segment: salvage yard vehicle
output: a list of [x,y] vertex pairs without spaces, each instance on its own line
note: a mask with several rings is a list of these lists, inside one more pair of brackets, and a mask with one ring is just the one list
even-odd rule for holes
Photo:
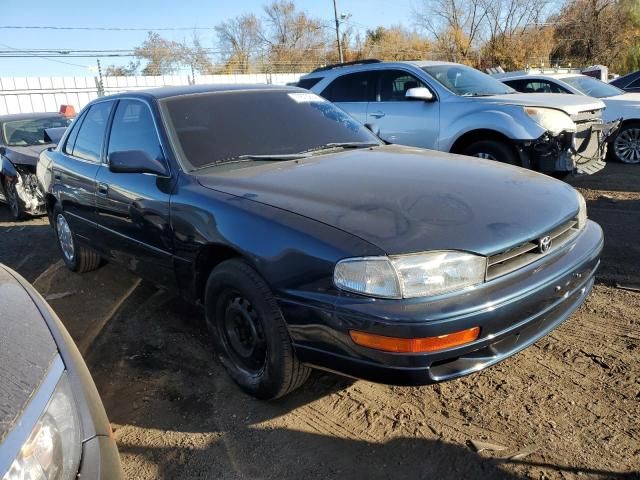
[[609,150],[611,155],[615,160],[625,163],[640,163],[640,93],[627,93],[614,86],[589,76],[572,73],[539,72],[531,71],[513,72],[494,75],[506,84],[520,91],[529,91],[533,89],[547,92],[579,95],[599,98],[606,106],[603,116],[604,120],[609,122],[620,121],[620,127],[611,138]]
[[633,93],[640,93],[640,70],[638,70],[610,81],[609,83],[614,86],[626,92]]
[[26,113],[0,116],[0,200],[8,204],[15,219],[23,219],[29,215],[41,215],[45,213],[44,197],[38,187],[36,176],[36,164],[41,151],[53,145],[55,140],[47,137],[46,131],[50,129],[58,134],[58,129],[64,129],[71,123],[72,119],[71,115],[60,113]]
[[45,193],[49,218],[57,235],[64,263],[76,273],[98,268],[101,258],[117,261],[139,275],[202,304],[216,352],[231,376],[246,392],[263,399],[279,397],[302,385],[313,367],[378,382],[413,385],[443,381],[475,372],[513,355],[554,329],[582,304],[592,287],[603,241],[601,228],[587,218],[585,201],[577,191],[565,183],[528,170],[491,161],[383,143],[364,126],[323,98],[300,88],[244,85],[197,85],[118,94],[90,102],[55,149],[42,152],[37,174]]
[[335,103],[360,122],[367,125],[386,142],[432,149],[495,160],[547,173],[595,173],[603,168],[608,131],[611,126],[603,124],[601,118],[604,105],[600,100],[566,96],[520,94],[484,73],[461,64],[428,61],[386,62],[368,60],[319,68],[301,78],[298,86],[309,89]]
[[78,478],[94,480],[123,478],[118,452],[104,408],[89,372],[77,348],[65,328],[46,302],[26,280],[0,263],[0,329],[2,337],[0,352],[0,473],[2,480],[41,479],[72,480]]

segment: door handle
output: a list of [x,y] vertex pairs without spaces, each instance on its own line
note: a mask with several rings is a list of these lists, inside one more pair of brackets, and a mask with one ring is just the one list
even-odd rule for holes
[[385,116],[385,113],[381,111],[376,111],[378,112],[374,112],[370,113],[370,115],[376,118],[381,118]]
[[108,193],[109,187],[107,184],[101,183],[99,183],[97,189],[97,193],[102,196],[106,196]]

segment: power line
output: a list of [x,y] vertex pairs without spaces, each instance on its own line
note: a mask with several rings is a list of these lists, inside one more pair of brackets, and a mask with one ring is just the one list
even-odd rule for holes
[[89,27],[67,26],[39,26],[31,25],[27,26],[13,25],[0,25],[0,29],[26,29],[49,30],[72,30],[95,31],[182,31],[205,30],[215,30],[215,27],[160,27],[156,28],[138,27]]
[[[56,59],[38,55],[32,54],[30,58],[39,58],[57,63],[64,64],[77,67],[80,67],[84,69],[89,68],[85,65],[81,65]],[[5,44],[1,43],[0,42],[0,46],[2,46],[11,50],[20,50]],[[1,54],[0,57],[2,56]]]

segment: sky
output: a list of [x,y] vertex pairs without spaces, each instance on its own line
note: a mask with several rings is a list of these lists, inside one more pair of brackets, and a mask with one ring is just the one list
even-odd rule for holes
[[[268,0],[182,0],[178,1],[140,0],[110,0],[106,1],[84,0],[29,0],[0,0],[0,52],[15,49],[54,49],[58,50],[81,49],[89,50],[120,49],[130,50],[142,43],[147,35],[146,31],[160,28],[193,27],[211,28],[222,21],[246,13],[261,15],[263,6]],[[379,25],[388,26],[401,24],[409,28],[413,28],[412,17],[413,9],[421,0],[337,0],[339,13],[350,14],[348,24],[361,32]],[[96,58],[90,58],[0,58],[0,76],[92,76],[96,74]],[[294,0],[297,7],[314,17],[319,17],[329,22],[333,21],[333,0]],[[106,27],[121,27],[145,29],[140,31],[98,31],[76,30],[14,29],[1,28],[9,26]],[[193,31],[158,31],[164,38],[180,41],[192,38]],[[202,45],[211,48],[216,47],[214,30],[198,30]],[[126,64],[132,58],[101,58],[103,68],[111,64]]]

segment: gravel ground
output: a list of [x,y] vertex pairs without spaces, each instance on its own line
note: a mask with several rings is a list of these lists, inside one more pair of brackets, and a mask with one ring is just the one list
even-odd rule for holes
[[[81,291],[57,299],[78,277],[56,266],[59,258],[51,231],[42,218],[14,225],[8,219],[6,207],[0,207],[0,261],[20,271],[44,293],[53,296],[52,304],[77,341],[85,343],[86,357],[115,431],[125,471],[131,479],[216,478],[226,479],[273,478],[491,478],[510,479],[603,478],[640,479],[640,453],[640,167],[612,164],[596,176],[571,179],[588,200],[590,217],[602,224],[607,238],[595,290],[577,313],[551,334],[509,360],[472,376],[438,385],[415,388],[385,386],[316,372],[302,389],[276,402],[259,402],[239,392],[214,357],[202,321],[202,312],[111,265],[99,269]],[[112,293],[113,300],[90,308],[78,308],[78,299],[98,295],[103,288]],[[106,325],[94,341],[86,324]]]

